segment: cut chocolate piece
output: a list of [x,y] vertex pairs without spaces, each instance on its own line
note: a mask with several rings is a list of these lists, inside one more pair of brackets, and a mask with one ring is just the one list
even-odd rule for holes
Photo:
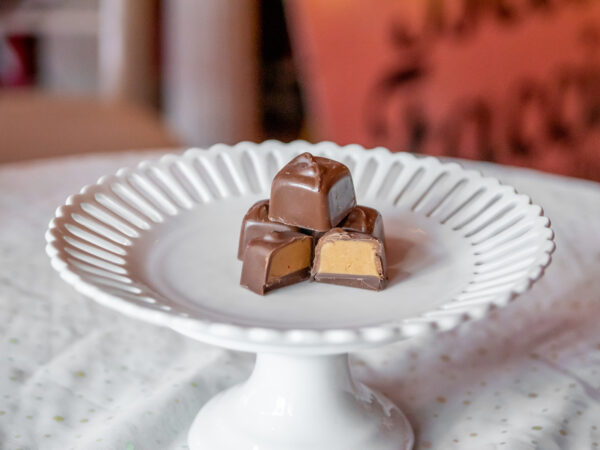
[[271,191],[269,216],[271,220],[312,230],[321,231],[326,231],[340,223],[348,214],[356,204],[353,182],[348,168],[343,164],[333,160],[305,153],[296,157],[280,170],[273,179]]
[[338,226],[348,231],[354,231],[372,235],[376,238],[384,241],[383,221],[379,212],[372,208],[364,206],[358,205],[348,215]]
[[357,232],[347,231],[340,228],[334,228],[324,235],[319,241],[315,249],[315,256],[311,276],[314,281],[329,283],[374,290],[380,290],[384,288],[387,281],[385,252],[383,242],[371,235]]
[[312,237],[298,232],[288,231],[281,232],[275,231],[260,237],[255,238],[249,241],[245,251],[240,284],[261,295],[271,290],[299,282],[308,279],[310,275],[310,267],[312,259]]
[[298,231],[297,227],[271,221],[268,216],[269,208],[269,200],[265,199],[257,202],[251,207],[243,218],[240,235],[238,250],[238,259],[243,260],[246,247],[249,241],[257,237],[263,236],[272,231]]

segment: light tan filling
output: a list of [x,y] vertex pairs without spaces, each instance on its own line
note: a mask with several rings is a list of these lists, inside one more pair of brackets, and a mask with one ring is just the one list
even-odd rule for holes
[[284,276],[298,271],[310,266],[311,258],[311,243],[310,238],[296,241],[281,249],[273,256],[268,277],[268,282],[278,279]]
[[357,241],[332,241],[324,243],[321,248],[319,266],[317,269],[320,273],[345,274],[349,275],[380,276],[376,254],[377,244],[373,242]]

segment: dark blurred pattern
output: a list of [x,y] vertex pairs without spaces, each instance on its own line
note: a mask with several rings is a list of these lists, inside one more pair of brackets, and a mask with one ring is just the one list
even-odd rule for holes
[[417,2],[392,2],[385,0],[333,2],[291,0],[289,17],[304,83],[310,122],[317,138],[373,146],[382,145],[394,150],[485,160],[600,180],[600,2],[589,0],[555,0],[503,2],[462,0],[425,0]]

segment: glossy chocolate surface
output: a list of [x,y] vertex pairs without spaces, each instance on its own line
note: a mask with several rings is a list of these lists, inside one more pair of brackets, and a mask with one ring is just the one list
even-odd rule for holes
[[340,228],[349,231],[354,231],[372,235],[372,236],[383,241],[384,239],[383,221],[379,212],[373,208],[357,205],[339,225]]
[[314,281],[344,286],[364,289],[378,291],[384,289],[387,283],[387,279],[373,276],[362,276],[338,274],[319,273],[312,278]]
[[327,231],[318,231],[301,228],[300,227],[299,231],[312,237],[313,239],[313,249],[317,244],[319,240],[326,232]]
[[249,241],[257,237],[263,236],[273,231],[298,231],[297,227],[271,221],[268,216],[269,208],[269,200],[265,199],[257,202],[250,208],[244,217],[242,222],[239,241],[238,252],[238,259],[243,260],[245,250]]
[[269,218],[274,221],[317,231],[326,231],[340,223],[348,214],[356,204],[353,182],[348,168],[341,163],[327,158],[313,156],[309,153],[304,153],[296,157],[280,170],[273,179],[270,201]]
[[[315,248],[315,252],[314,261],[311,273],[311,280],[333,284],[341,285],[373,290],[380,290],[386,287],[387,282],[385,249],[382,241],[372,235],[358,232],[349,231],[339,228],[334,228],[325,234],[319,241]],[[320,262],[322,248],[329,242],[334,242],[337,241],[344,241],[367,242],[372,244],[375,249],[375,259],[374,263],[377,268],[377,275],[361,274],[327,273],[319,270],[321,266]]]
[[292,284],[308,279],[310,276],[310,262],[312,259],[312,253],[308,259],[308,265],[305,267],[288,274],[271,279],[271,264],[278,251],[300,240],[310,240],[309,246],[312,250],[312,237],[298,232],[290,231],[275,231],[253,239],[249,241],[245,252],[240,284],[258,294],[263,295],[271,290]]

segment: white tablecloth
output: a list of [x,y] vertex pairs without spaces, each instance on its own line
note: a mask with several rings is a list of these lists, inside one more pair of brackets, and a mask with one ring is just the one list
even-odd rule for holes
[[[0,449],[186,449],[186,432],[199,409],[213,394],[247,377],[254,363],[251,355],[227,351],[187,339],[171,331],[137,322],[100,306],[78,294],[54,273],[44,252],[44,230],[56,207],[82,186],[149,155],[140,153],[124,155],[95,156],[0,166]],[[556,233],[557,250],[546,276],[529,293],[485,320],[466,324],[453,331],[403,342],[354,355],[353,362],[356,377],[385,392],[403,408],[417,432],[417,449],[600,449],[600,188],[598,184],[491,165],[469,163],[527,193],[546,210]]]

